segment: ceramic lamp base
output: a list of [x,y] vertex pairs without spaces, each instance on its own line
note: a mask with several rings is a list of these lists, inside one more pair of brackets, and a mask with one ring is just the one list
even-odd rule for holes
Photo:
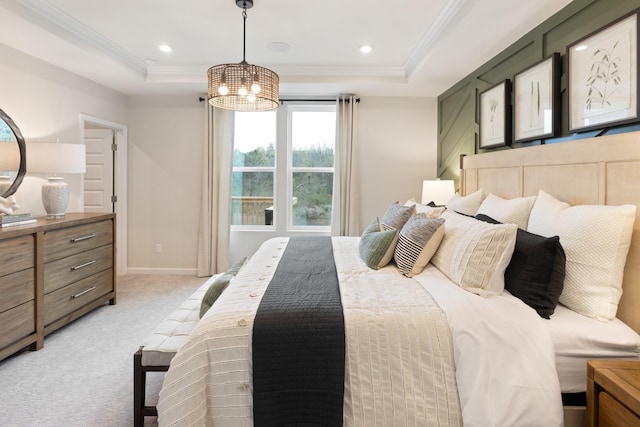
[[64,218],[69,199],[70,192],[69,187],[62,177],[49,177],[47,183],[43,184],[42,189],[42,202],[47,214],[47,218],[55,219]]

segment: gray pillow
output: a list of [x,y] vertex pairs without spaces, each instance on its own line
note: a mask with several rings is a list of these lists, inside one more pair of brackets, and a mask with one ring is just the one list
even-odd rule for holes
[[375,218],[365,230],[362,235],[359,242],[359,252],[361,257],[368,267],[375,270],[385,266],[389,261],[383,263],[385,255],[395,239],[398,231],[394,229],[384,230],[378,218]]
[[[415,205],[409,206],[404,206],[396,202],[389,206],[381,219],[381,223],[384,230],[392,230],[399,231],[414,213],[415,213],[416,209]],[[398,240],[398,235],[396,234],[395,238],[385,254],[381,262],[384,266],[392,260],[396,244]]]
[[237,262],[226,272],[215,279],[208,288],[201,303],[200,311],[199,315],[201,319],[207,311],[215,302],[227,287],[232,279],[240,270],[244,266],[248,259],[248,257],[244,257]]

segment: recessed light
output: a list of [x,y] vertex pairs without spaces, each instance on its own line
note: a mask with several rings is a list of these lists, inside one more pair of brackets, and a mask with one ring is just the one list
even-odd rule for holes
[[169,53],[173,50],[172,49],[169,45],[163,44],[161,45],[159,45],[159,50],[165,53]]
[[364,54],[370,53],[372,50],[372,46],[370,45],[362,45],[360,48],[360,52]]
[[290,45],[284,42],[270,42],[272,43],[268,43],[267,48],[275,52],[285,52],[289,50],[290,49]]

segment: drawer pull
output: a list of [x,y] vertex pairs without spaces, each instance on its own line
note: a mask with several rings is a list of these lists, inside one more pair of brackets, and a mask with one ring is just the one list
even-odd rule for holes
[[74,243],[90,239],[96,237],[96,235],[94,234],[90,234],[88,235],[79,237],[71,239],[71,243]]
[[85,267],[89,266],[97,262],[95,261],[97,260],[92,260],[85,263],[79,265],[73,266],[71,268],[72,271],[78,270]]
[[71,299],[75,299],[80,297],[96,289],[96,286],[93,286],[77,294],[71,296]]

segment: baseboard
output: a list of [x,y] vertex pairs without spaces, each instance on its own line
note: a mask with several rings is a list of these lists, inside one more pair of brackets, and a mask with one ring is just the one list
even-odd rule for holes
[[197,268],[183,268],[185,269],[177,268],[134,268],[128,267],[126,273],[127,274],[146,274],[179,275],[189,275],[193,276],[197,275]]
[[580,406],[564,406],[564,427],[583,427],[588,425],[588,423],[586,407]]

